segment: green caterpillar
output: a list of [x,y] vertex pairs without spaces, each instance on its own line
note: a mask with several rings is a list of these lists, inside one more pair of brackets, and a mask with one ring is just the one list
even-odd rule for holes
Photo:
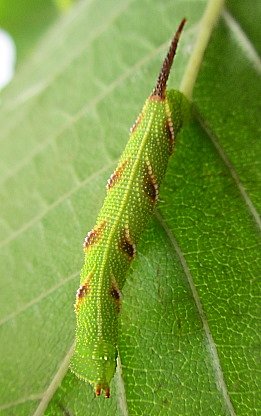
[[180,35],[186,21],[184,18],[180,24],[171,44],[167,55],[164,61],[155,87],[152,93],[146,101],[142,110],[131,130],[129,140],[116,169],[107,182],[107,195],[94,227],[87,235],[84,241],[85,263],[81,273],[80,286],[77,292],[75,307],[77,321],[75,350],[70,365],[72,371],[80,378],[93,384],[98,397],[103,389],[106,397],[110,397],[110,391],[109,384],[115,372],[117,355],[118,322],[121,300],[121,291],[126,279],[126,274],[131,262],[135,257],[137,243],[153,212],[159,195],[159,188],[166,171],[168,160],[173,150],[174,140],[189,112],[188,100],[179,92],[174,90],[166,91],[166,84],[172,64]]

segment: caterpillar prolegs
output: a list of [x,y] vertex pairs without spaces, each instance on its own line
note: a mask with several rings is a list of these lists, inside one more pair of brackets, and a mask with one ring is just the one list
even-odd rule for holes
[[84,240],[85,262],[81,273],[80,286],[76,295],[75,309],[77,322],[75,351],[70,364],[71,369],[78,377],[87,381],[94,385],[95,392],[98,397],[104,390],[106,398],[110,396],[110,382],[115,373],[117,354],[118,323],[121,300],[121,291],[125,281],[128,268],[135,257],[137,243],[152,214],[158,199],[160,185],[165,174],[169,158],[172,153],[175,139],[188,112],[188,103],[185,97],[179,92],[174,90],[166,91],[166,85],[181,32],[185,23],[184,18],[180,24],[164,61],[155,87],[145,103],[141,112],[131,130],[129,140],[116,168],[107,182],[107,194],[95,225]]

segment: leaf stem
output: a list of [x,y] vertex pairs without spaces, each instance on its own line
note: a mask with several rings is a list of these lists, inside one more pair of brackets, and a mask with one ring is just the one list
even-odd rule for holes
[[192,98],[193,90],[205,50],[209,41],[213,28],[222,10],[225,0],[209,0],[208,4],[206,8],[200,24],[201,27],[195,47],[188,64],[181,82],[180,89],[187,98],[191,100]]

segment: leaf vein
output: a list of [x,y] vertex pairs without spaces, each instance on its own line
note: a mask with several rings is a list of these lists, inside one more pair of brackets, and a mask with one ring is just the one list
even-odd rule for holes
[[226,24],[230,30],[238,44],[244,53],[246,58],[252,63],[256,71],[260,74],[261,72],[261,61],[259,56],[255,48],[246,34],[240,25],[228,11],[229,10],[224,10],[223,13],[223,17]]
[[74,341],[67,353],[60,366],[58,370],[54,376],[50,384],[42,396],[42,399],[33,416],[42,416],[54,394],[59,386],[66,373],[68,369],[70,360],[74,350]]
[[11,235],[1,242],[0,247],[4,247],[21,235],[21,234],[29,229],[39,221],[47,214],[63,202],[81,188],[85,185],[90,182],[102,173],[106,171],[109,167],[113,166],[116,162],[112,161],[98,170],[93,174],[89,176],[75,187],[70,190],[62,195],[55,201],[44,210],[37,215],[28,222],[24,224],[17,230],[11,234]]
[[69,117],[69,122],[68,120],[60,127],[56,131],[50,138],[43,142],[39,145],[23,159],[18,162],[15,167],[10,168],[6,173],[7,174],[1,176],[0,184],[13,177],[24,167],[37,155],[38,155],[51,143],[74,124],[87,114],[92,109],[105,98],[111,93],[123,82],[129,78],[138,70],[144,65],[160,53],[161,50],[165,49],[169,42],[165,42],[158,47],[159,48],[153,50],[140,60],[136,62],[133,66],[129,68],[124,72],[109,85],[99,94],[86,104],[74,115]]
[[224,401],[231,416],[236,416],[236,414],[231,401],[229,395],[226,384],[221,367],[217,350],[215,342],[212,336],[206,315],[205,315],[201,301],[188,266],[184,256],[174,236],[171,231],[168,227],[160,213],[157,210],[156,217],[164,230],[170,241],[178,256],[182,266],[191,290],[193,298],[199,314],[207,340],[207,344],[209,348],[209,352],[212,359],[212,363],[214,372],[216,379],[216,383],[218,390],[223,394]]
[[[88,46],[104,32],[113,23],[115,19],[121,16],[121,14],[127,10],[129,6],[134,0],[133,0],[123,3],[122,7],[117,7],[113,12],[108,20],[96,30],[92,32],[87,43],[81,43],[79,48],[73,49],[73,54],[69,55],[69,59],[59,67],[52,77],[42,80],[35,85],[30,86],[24,90],[10,102],[7,102],[3,108],[3,110],[11,111],[16,109],[17,105],[24,104],[27,100],[36,96],[50,86],[73,62],[75,60],[79,57]],[[59,34],[55,35],[61,37],[60,28],[59,30]],[[54,35],[52,32],[52,40]],[[39,57],[42,59],[42,56]]]
[[13,319],[34,305],[35,305],[48,296],[64,285],[68,282],[72,280],[80,274],[80,271],[77,271],[59,282],[46,291],[41,293],[40,295],[34,298],[30,301],[14,312],[8,315],[1,320],[0,321],[0,327],[12,319]]
[[257,226],[261,231],[261,219],[258,212],[255,207],[253,203],[247,193],[232,163],[229,159],[224,150],[218,141],[218,139],[206,123],[198,112],[195,113],[200,124],[207,134],[211,140],[217,151],[220,157],[223,161],[225,165],[228,169],[246,205],[248,210],[254,219]]
[[32,394],[27,397],[23,398],[21,398],[12,402],[6,403],[0,406],[0,411],[9,409],[16,406],[23,404],[29,401],[31,401],[40,400],[42,397],[43,396],[42,393],[37,394],[36,392],[36,394]]

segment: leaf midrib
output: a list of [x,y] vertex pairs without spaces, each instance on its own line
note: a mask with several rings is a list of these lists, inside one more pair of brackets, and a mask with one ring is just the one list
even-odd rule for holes
[[212,366],[214,371],[215,379],[217,388],[221,393],[228,411],[231,416],[236,416],[236,414],[231,401],[229,395],[226,383],[224,377],[219,359],[217,350],[216,345],[209,326],[207,318],[204,312],[202,304],[190,271],[184,256],[181,249],[178,244],[172,232],[168,227],[160,213],[157,210],[156,217],[167,236],[171,244],[178,256],[183,270],[191,291],[193,298],[195,304],[205,333],[206,338],[209,348],[209,352],[211,359]]

